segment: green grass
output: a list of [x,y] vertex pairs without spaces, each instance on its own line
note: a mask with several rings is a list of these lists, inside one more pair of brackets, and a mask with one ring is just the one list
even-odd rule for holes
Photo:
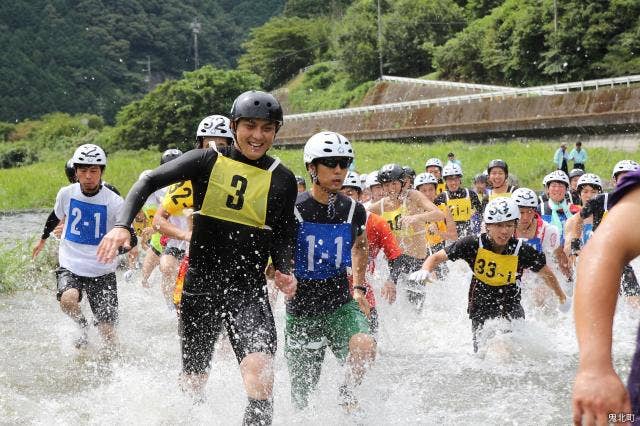
[[[4,212],[28,209],[49,209],[53,207],[58,190],[63,186],[69,184],[63,171],[68,157],[62,154],[58,157],[50,157],[45,161],[22,167],[0,170],[0,211]],[[109,155],[104,180],[116,186],[122,194],[126,194],[139,175],[142,170],[156,167],[159,161],[160,153],[156,151],[145,150],[143,151],[122,151]]]
[[52,271],[57,267],[57,244],[47,244],[44,249],[39,255],[36,262],[31,261],[31,249],[35,243],[35,239],[25,240],[7,244],[5,241],[0,249],[0,293],[3,293],[27,289],[42,287],[44,283],[52,282]]
[[[473,176],[483,170],[490,159],[501,158],[508,162],[511,174],[517,176],[519,184],[536,190],[541,188],[542,177],[555,168],[552,162],[553,155],[559,144],[552,142],[529,142],[471,143],[458,141],[454,142],[413,143],[375,142],[354,142],[357,172],[366,173],[378,169],[384,164],[392,162],[413,167],[418,173],[423,171],[426,158],[437,157],[444,161],[448,152],[453,151],[461,162],[465,173],[464,184],[470,187]],[[40,208],[49,209],[53,206],[58,189],[66,184],[63,168],[66,156],[19,168],[0,170],[0,211],[9,211]],[[114,185],[125,195],[144,169],[153,168],[158,164],[159,153],[155,151],[121,151],[110,155],[104,179]],[[612,167],[618,161],[625,158],[638,159],[638,153],[587,147],[589,158],[587,169],[600,175],[605,181],[609,179]],[[307,177],[302,160],[302,149],[281,149],[275,148],[269,154],[279,157],[294,173]]]
[[347,74],[336,63],[328,62],[322,62],[314,65],[302,75],[297,77],[289,83],[288,104],[290,113],[310,112],[343,108],[353,106],[358,106],[368,91],[376,82],[370,81],[355,86]]

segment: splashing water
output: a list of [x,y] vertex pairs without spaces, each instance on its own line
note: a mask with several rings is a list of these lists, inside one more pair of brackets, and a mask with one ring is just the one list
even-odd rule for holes
[[[572,312],[562,313],[556,309],[546,312],[534,308],[526,288],[523,297],[527,318],[513,323],[509,334],[494,333],[479,354],[473,354],[470,322],[466,313],[467,294],[470,272],[464,264],[450,264],[450,274],[446,280],[427,286],[424,308],[418,313],[401,291],[395,305],[388,305],[379,298],[380,329],[378,337],[378,357],[358,392],[362,413],[348,417],[337,404],[337,389],[345,373],[328,351],[320,382],[308,408],[298,413],[290,402],[288,373],[283,353],[284,306],[280,296],[275,308],[279,348],[275,358],[274,424],[571,424],[571,389],[577,363],[577,349]],[[0,337],[2,369],[0,373],[0,417],[3,423],[94,424],[241,424],[246,401],[238,366],[229,344],[222,340],[217,346],[206,391],[207,400],[198,406],[179,390],[180,352],[175,312],[169,311],[160,294],[158,275],[152,276],[153,287],[146,291],[136,282],[128,284],[118,272],[120,311],[118,330],[121,352],[115,357],[102,353],[95,328],[91,328],[89,349],[79,351],[73,348],[76,326],[61,312],[55,299],[53,275],[43,289],[0,296],[0,321],[3,325]],[[614,329],[614,355],[617,370],[625,380],[635,343],[635,333],[640,313],[620,299]],[[485,328],[490,332],[505,327],[500,321],[490,321]],[[88,305],[83,301],[84,312],[90,316]]]

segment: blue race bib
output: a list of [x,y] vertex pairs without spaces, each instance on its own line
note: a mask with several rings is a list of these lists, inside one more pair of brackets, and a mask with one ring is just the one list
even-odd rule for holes
[[583,226],[582,237],[582,241],[583,245],[587,243],[588,239],[589,240],[593,233],[593,225],[594,224],[590,223],[588,224],[584,224]]
[[65,239],[77,243],[91,245],[98,245],[102,238],[106,234],[107,222],[107,206],[83,202],[72,198],[70,201],[69,212],[65,236]]
[[295,257],[295,274],[297,278],[320,280],[334,277],[346,271],[346,267],[350,267],[352,263],[351,257],[352,239],[352,227],[350,223],[332,224],[327,224],[304,222],[299,225]]

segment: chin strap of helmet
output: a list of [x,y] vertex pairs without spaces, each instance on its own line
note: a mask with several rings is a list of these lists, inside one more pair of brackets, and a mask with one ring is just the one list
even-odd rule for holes
[[327,212],[329,217],[331,218],[335,217],[336,212],[335,207],[335,202],[337,198],[337,191],[333,191],[321,185],[318,179],[317,173],[314,168],[309,168],[309,172],[311,179],[312,183],[316,184],[322,191],[328,194],[328,201]]

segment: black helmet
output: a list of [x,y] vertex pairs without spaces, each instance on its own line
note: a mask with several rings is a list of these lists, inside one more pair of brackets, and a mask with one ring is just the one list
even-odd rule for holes
[[571,179],[575,177],[579,177],[585,174],[584,170],[575,168],[576,169],[572,169],[569,174],[569,179]]
[[487,173],[490,173],[491,169],[495,167],[498,167],[504,170],[505,174],[507,175],[509,174],[508,167],[507,163],[504,161],[500,159],[495,159],[490,161],[487,167]]
[[391,163],[383,166],[378,173],[378,181],[380,184],[385,183],[396,181],[401,181],[406,175],[405,170],[400,165]]
[[479,182],[487,184],[487,175],[483,173],[479,173],[481,174],[477,174],[474,178],[474,183]]
[[178,149],[168,149],[162,154],[160,162],[161,165],[166,163],[177,158],[183,154],[183,152]]
[[74,163],[73,159],[70,159],[66,162],[65,167],[65,173],[70,183],[74,183],[77,181],[75,171]]
[[413,179],[415,179],[416,175],[416,172],[411,167],[407,166],[403,166],[402,169],[404,170],[405,176],[406,178],[407,176]]
[[301,176],[296,175],[295,178],[298,185],[302,185],[306,187],[306,183],[305,179]]
[[230,113],[230,120],[233,122],[241,118],[258,118],[276,122],[280,127],[283,123],[283,110],[278,100],[272,95],[268,93],[260,91],[247,91],[238,96],[233,103]]

